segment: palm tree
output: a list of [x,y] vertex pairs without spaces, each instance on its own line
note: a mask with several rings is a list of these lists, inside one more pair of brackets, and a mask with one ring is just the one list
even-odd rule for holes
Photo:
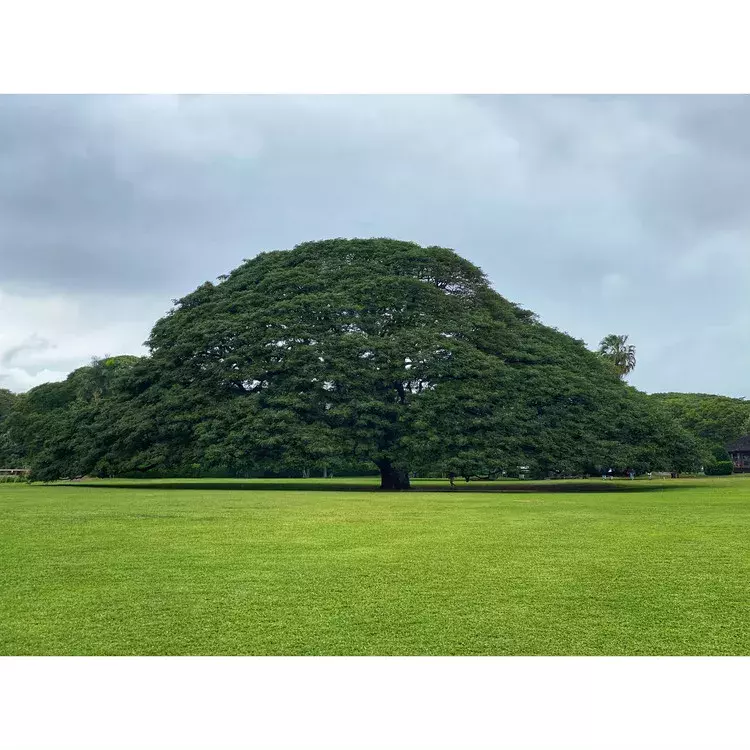
[[611,334],[602,339],[599,345],[598,353],[602,356],[611,361],[620,377],[623,378],[635,368],[636,363],[635,346],[627,344],[628,336],[624,335]]

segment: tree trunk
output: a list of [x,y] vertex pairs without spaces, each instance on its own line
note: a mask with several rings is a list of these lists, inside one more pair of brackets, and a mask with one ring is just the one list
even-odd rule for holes
[[394,468],[389,460],[376,462],[380,470],[381,476],[381,489],[386,490],[406,490],[410,489],[410,482],[407,470]]

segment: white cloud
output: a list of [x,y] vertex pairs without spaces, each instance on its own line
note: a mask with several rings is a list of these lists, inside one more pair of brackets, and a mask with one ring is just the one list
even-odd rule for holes
[[90,295],[78,297],[54,296],[29,290],[21,294],[0,291],[0,386],[16,391],[24,391],[40,383],[64,379],[70,371],[90,361],[93,356],[127,353],[140,354],[145,352],[142,345],[156,317],[163,314],[165,306],[159,302],[125,298],[109,299]]

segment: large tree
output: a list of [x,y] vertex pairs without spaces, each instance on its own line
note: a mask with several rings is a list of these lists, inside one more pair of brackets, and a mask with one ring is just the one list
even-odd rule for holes
[[25,437],[37,479],[92,473],[102,475],[149,471],[247,473],[378,466],[383,489],[408,489],[410,472],[452,471],[463,476],[492,476],[527,464],[535,474],[593,472],[604,466],[643,468],[687,468],[696,456],[691,439],[662,413],[658,404],[621,381],[610,365],[574,338],[541,324],[533,314],[504,299],[491,288],[481,270],[450,250],[385,239],[308,242],[292,250],[261,253],[215,283],[205,283],[179,301],[152,329],[149,357],[99,360],[71,374],[65,382],[38,387],[22,398],[15,417],[16,433]]
[[[540,324],[533,314],[504,299],[491,288],[481,270],[451,250],[385,239],[336,240],[300,244],[294,250],[263,253],[241,265],[217,284],[207,283],[177,302],[173,311],[157,323],[148,342],[161,388],[183,388],[210,398],[214,415],[195,429],[208,454],[232,456],[255,464],[313,466],[356,460],[373,462],[380,468],[382,488],[397,489],[409,487],[409,468],[441,466],[467,475],[509,469],[531,462],[541,472],[611,461],[622,447],[619,411],[629,412],[630,392],[583,343]],[[646,442],[657,423],[650,416],[642,428]]]

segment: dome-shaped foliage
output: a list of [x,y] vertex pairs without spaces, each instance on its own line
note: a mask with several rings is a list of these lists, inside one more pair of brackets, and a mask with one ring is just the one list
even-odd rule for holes
[[109,357],[73,372],[64,382],[43,385],[18,398],[3,421],[3,438],[17,456],[30,456],[36,478],[47,479],[91,473],[106,475],[156,470],[184,474],[282,472],[327,467],[344,471],[378,465],[385,488],[408,488],[410,471],[425,473],[450,471],[463,476],[491,476],[528,466],[535,475],[589,473],[602,466],[686,469],[696,460],[695,445],[647,397],[620,381],[614,368],[576,339],[541,324],[534,315],[496,294],[480,269],[450,250],[385,239],[338,240],[305,243],[289,251],[261,253],[215,283],[205,283],[179,301],[154,327],[149,339],[150,357]]
[[449,249],[384,239],[352,240],[338,239],[301,244],[292,250],[263,253],[239,266],[216,285],[206,283],[176,303],[173,311],[157,323],[148,342],[161,389],[181,389],[202,404],[203,413],[194,435],[203,460],[259,466],[315,466],[374,462],[380,467],[384,487],[408,487],[408,470],[449,470],[465,475],[511,472],[523,463],[537,472],[583,472],[605,463],[664,462],[673,433],[652,412],[642,395],[620,382],[610,367],[579,341],[539,323],[534,315],[496,294],[480,269]]

